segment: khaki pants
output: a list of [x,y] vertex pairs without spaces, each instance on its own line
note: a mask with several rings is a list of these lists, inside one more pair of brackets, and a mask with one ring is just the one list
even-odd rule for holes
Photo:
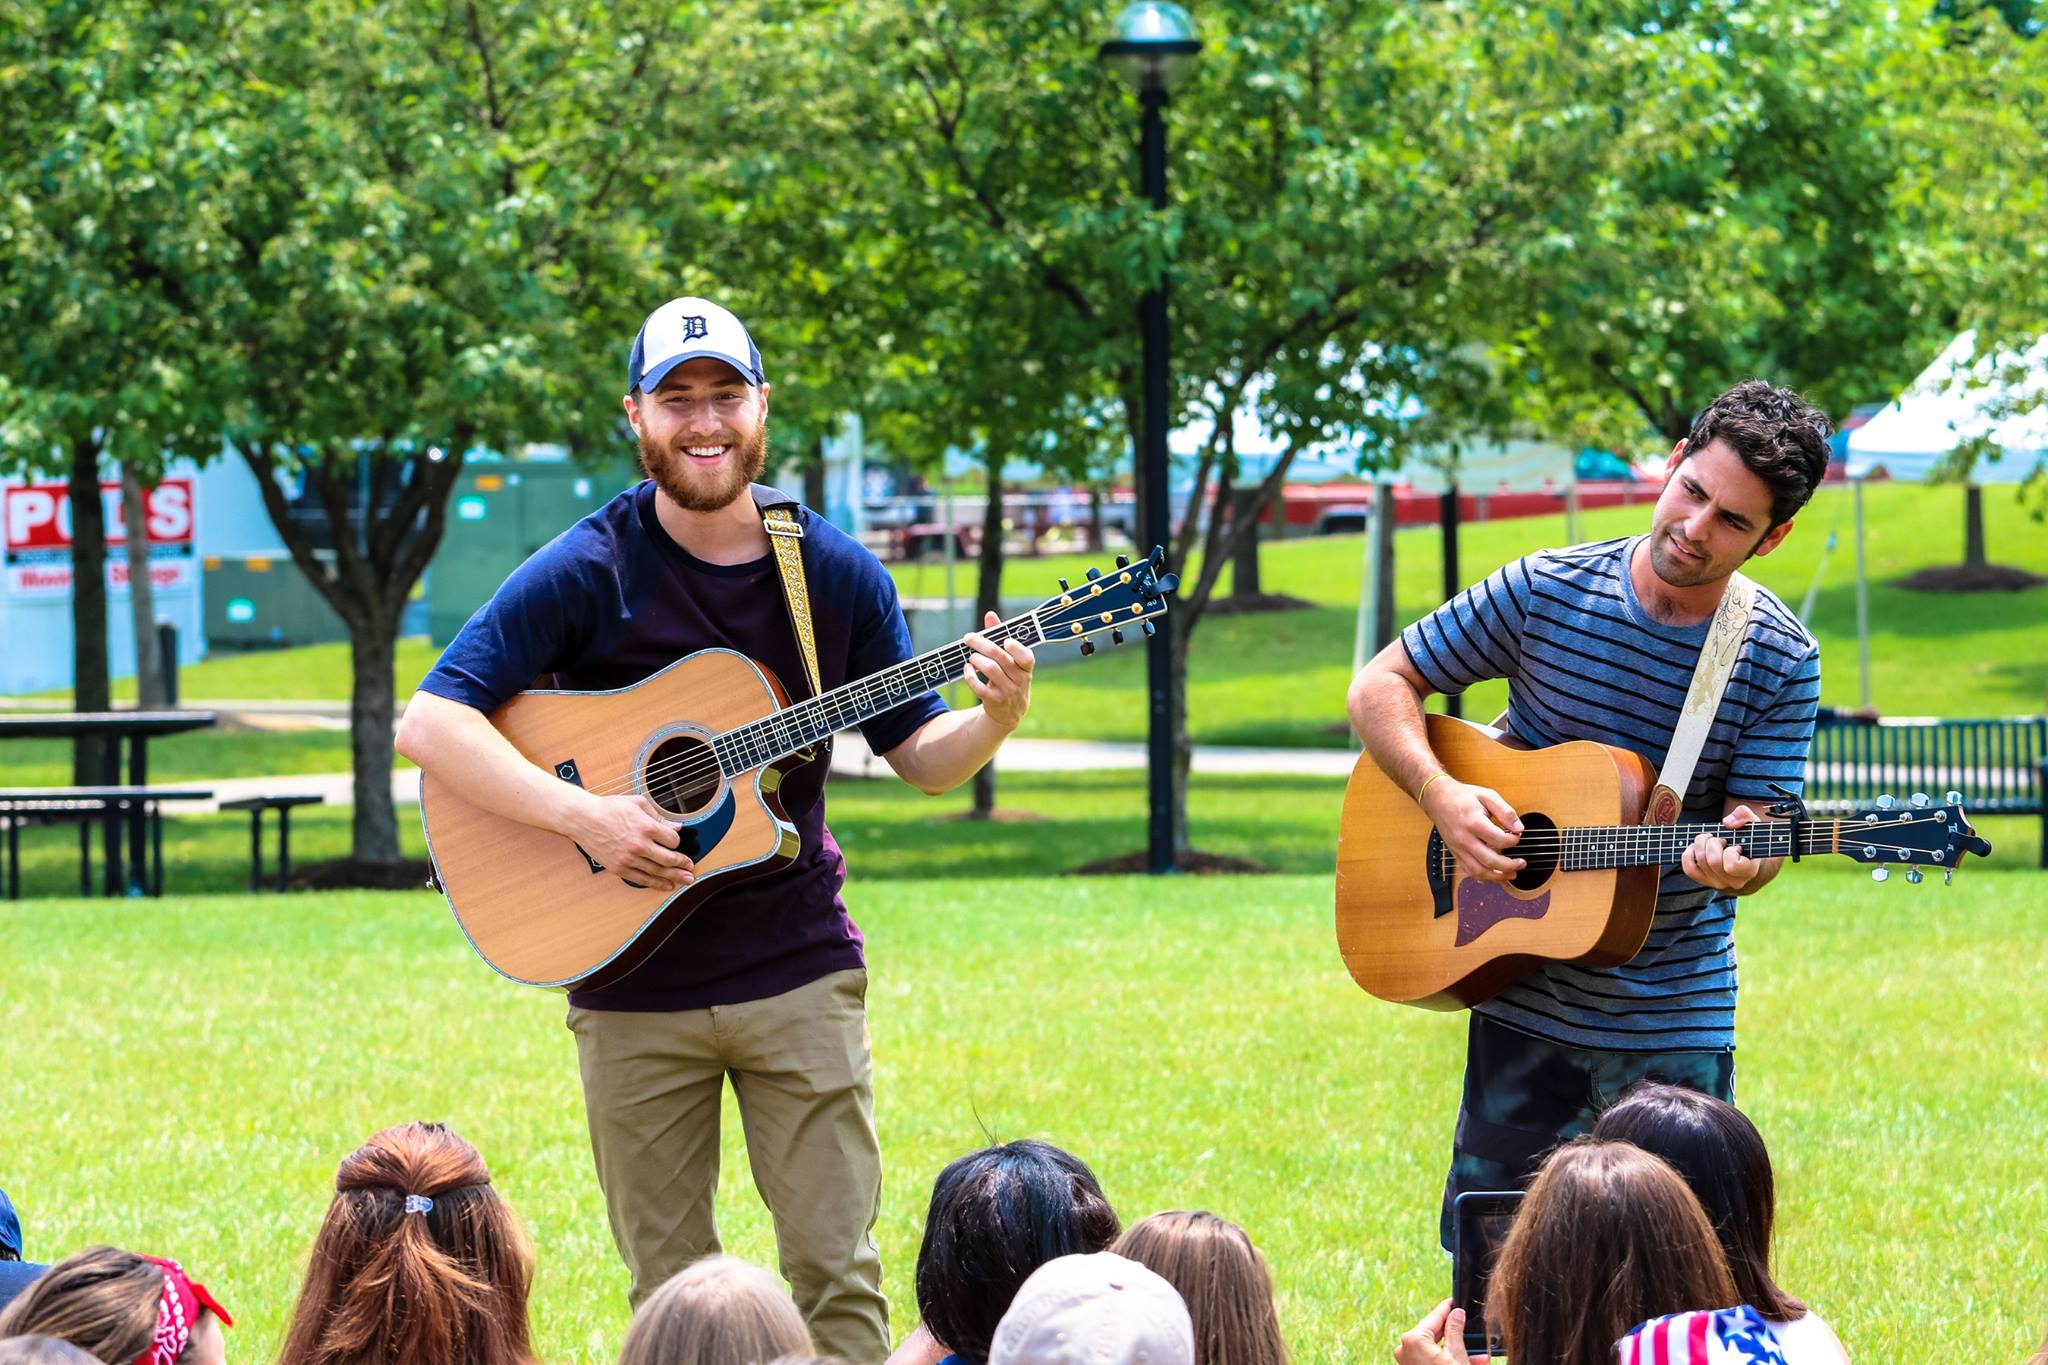
[[872,1071],[864,1011],[866,972],[848,969],[776,997],[705,1009],[660,1013],[570,1010],[567,1023],[576,1036],[594,1157],[614,1237],[632,1277],[630,1296],[635,1307],[688,1263],[721,1250],[712,1204],[718,1174],[721,1091],[726,1075],[732,1078],[754,1181],[774,1219],[780,1267],[821,1351],[854,1362],[880,1362],[890,1353],[886,1302],[880,1291],[880,1259],[872,1231],[880,1201],[880,1156],[873,1118]]

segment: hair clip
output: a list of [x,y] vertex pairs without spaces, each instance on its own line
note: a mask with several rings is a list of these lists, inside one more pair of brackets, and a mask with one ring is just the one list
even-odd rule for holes
[[414,1194],[406,1194],[405,1199],[405,1212],[426,1215],[433,1207],[435,1203],[431,1198]]

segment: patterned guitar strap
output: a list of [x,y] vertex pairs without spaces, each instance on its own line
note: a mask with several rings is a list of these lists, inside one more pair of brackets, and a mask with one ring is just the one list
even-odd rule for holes
[[1672,825],[1678,821],[1687,787],[1710,730],[1745,637],[1755,601],[1756,585],[1739,572],[1731,575],[1713,617],[1667,755],[1642,820],[1645,825]]
[[[803,528],[794,513],[798,501],[772,487],[756,484],[750,489],[774,551],[787,610],[800,649],[813,698],[823,693],[801,550]],[[831,738],[822,741],[827,756],[830,752]]]

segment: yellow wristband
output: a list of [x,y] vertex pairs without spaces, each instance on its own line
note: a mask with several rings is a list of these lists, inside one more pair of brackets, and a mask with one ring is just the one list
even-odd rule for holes
[[1426,780],[1417,790],[1414,797],[1415,802],[1420,805],[1429,786],[1435,781],[1449,776],[1446,770],[1439,770]]

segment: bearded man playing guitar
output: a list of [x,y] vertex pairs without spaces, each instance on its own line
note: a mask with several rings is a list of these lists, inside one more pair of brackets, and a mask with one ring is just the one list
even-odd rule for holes
[[[777,796],[801,844],[792,861],[720,892],[621,980],[569,992],[595,1163],[636,1306],[687,1263],[720,1249],[713,1215],[723,1078],[732,1076],[755,1182],[773,1215],[782,1269],[820,1349],[853,1362],[882,1361],[891,1346],[873,1228],[880,1197],[880,1159],[873,1114],[863,941],[840,895],[846,866],[824,822],[824,748],[782,778]],[[593,867],[645,888],[650,911],[694,879],[674,818],[642,794],[600,794],[528,760],[486,717],[546,674],[554,687],[592,691],[628,687],[695,651],[724,647],[759,661],[792,686],[808,672],[753,486],[766,461],[770,389],[748,330],[728,310],[699,298],[669,302],[649,316],[631,352],[624,409],[648,477],[536,553],[463,628],[405,710],[396,747],[461,799],[504,818],[573,839]],[[1024,643],[967,635],[964,681],[981,705],[955,712],[926,690],[861,725],[867,742],[906,781],[932,795],[954,788],[985,764],[1027,711],[1034,658]],[[911,658],[911,640],[892,579],[868,550],[810,511],[795,508],[817,667],[825,691]]]
[[[1664,762],[1706,637],[1729,577],[1751,557],[1776,550],[1826,471],[1828,422],[1792,392],[1751,380],[1716,398],[1670,455],[1648,535],[1536,553],[1507,565],[1410,627],[1362,670],[1348,692],[1349,717],[1381,771],[1415,798],[1468,878],[1507,883],[1526,865],[1514,852],[1523,823],[1496,791],[1460,782],[1446,771],[1426,737],[1423,700],[1499,677],[1511,684],[1503,726],[1513,740],[1536,747],[1590,739]],[[1550,1147],[1589,1128],[1631,1082],[1654,1077],[1732,1100],[1736,969],[1733,938],[1736,898],[1756,892],[1777,875],[1782,859],[1753,859],[1720,838],[1702,833],[1662,875],[1654,920],[1641,952],[1619,967],[1550,962],[1472,1009],[1462,1099],[1445,1193],[1442,1238],[1451,1247],[1451,1203],[1460,1192],[1524,1186]],[[1800,788],[1818,700],[1818,646],[1779,599],[1759,588],[1739,654],[1683,798],[1683,818],[1739,828],[1759,818],[1754,808]]]

